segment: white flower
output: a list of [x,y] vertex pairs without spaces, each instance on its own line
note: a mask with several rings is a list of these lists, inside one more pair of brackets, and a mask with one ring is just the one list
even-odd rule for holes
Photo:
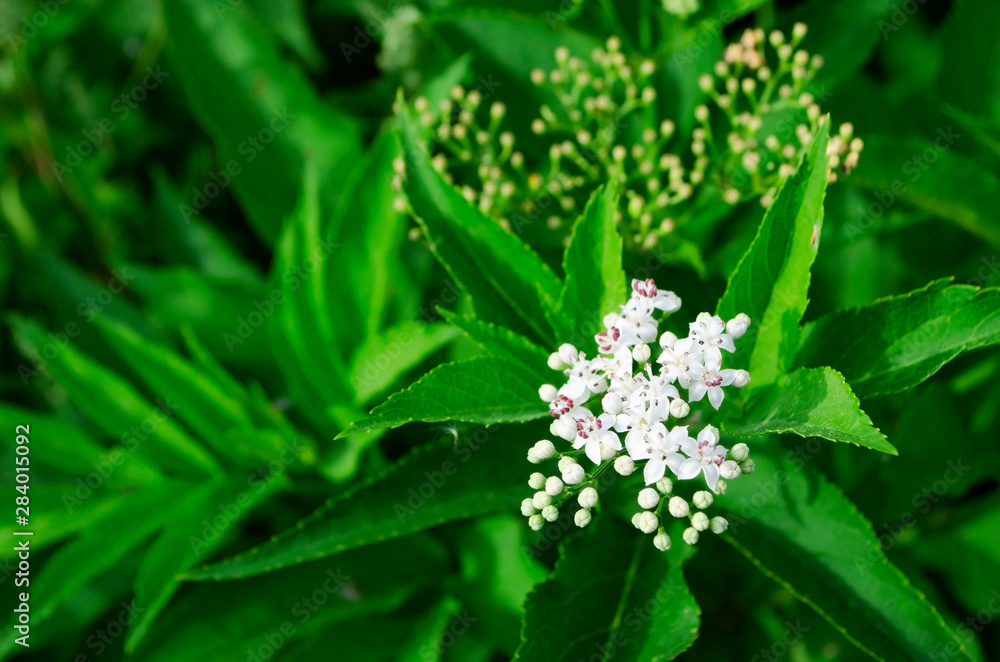
[[584,415],[576,419],[577,427],[576,437],[573,442],[574,449],[584,448],[586,456],[595,464],[600,464],[602,455],[602,445],[615,450],[622,450],[621,441],[612,429],[615,419],[610,414],[602,414],[596,418],[588,409],[581,408]]
[[639,514],[638,520],[638,528],[644,533],[651,533],[657,530],[659,522],[655,514],[647,510]]
[[680,466],[676,473],[679,479],[684,480],[692,479],[700,473],[704,473],[706,482],[709,488],[714,490],[720,475],[720,465],[724,462],[727,450],[718,444],[718,433],[715,427],[708,425],[699,434],[696,441],[688,437],[681,443],[681,450],[689,456]]
[[529,477],[528,483],[531,488],[535,490],[541,490],[545,484],[546,478],[543,473],[537,472],[533,472]]
[[693,527],[689,527],[684,531],[682,536],[685,543],[689,545],[694,545],[698,542],[699,534],[697,530]]
[[535,508],[539,510],[543,509],[547,506],[551,505],[552,499],[550,495],[542,491],[537,491],[533,497],[533,504]]
[[602,393],[608,389],[607,379],[602,374],[605,360],[600,356],[591,360],[585,359],[584,353],[580,351],[577,361],[565,371],[570,380],[558,391],[574,402],[583,402],[592,394]]
[[718,409],[724,398],[723,387],[733,383],[737,371],[730,369],[720,369],[719,362],[710,367],[706,367],[695,373],[697,377],[689,390],[689,401],[700,401],[707,393],[709,401],[714,408]]
[[583,527],[587,526],[590,522],[592,518],[591,513],[589,509],[584,508],[577,511],[574,516],[574,523],[579,527]]
[[726,460],[719,467],[721,478],[729,480],[734,479],[740,476],[742,472],[738,463],[732,460]]
[[550,402],[550,415],[555,418],[567,415],[575,409],[575,404],[572,398],[561,392],[559,392],[554,400]]
[[707,313],[701,313],[689,327],[689,337],[705,350],[710,347],[724,349],[730,352],[735,352],[735,347],[732,336],[725,332],[726,326],[719,316],[712,316]]
[[530,516],[528,521],[530,529],[538,531],[543,528],[544,524],[544,518],[539,514],[535,514]]
[[737,388],[742,388],[749,384],[750,380],[750,374],[745,370],[739,369],[741,370],[737,370],[733,380],[733,385]]
[[737,462],[741,462],[745,460],[749,457],[749,449],[746,443],[737,443],[729,452],[729,458]]
[[607,331],[599,332],[595,337],[600,352],[604,354],[613,354],[624,346],[625,342],[619,327],[615,326],[609,326]]
[[709,528],[710,523],[707,515],[703,512],[696,512],[691,518],[692,527],[699,531],[704,531]]
[[555,455],[556,450],[553,444],[550,440],[544,439],[535,443],[532,449],[536,457],[540,460],[548,459]]
[[662,438],[657,437],[652,440],[645,440],[629,447],[629,454],[634,461],[647,460],[643,473],[645,485],[651,485],[663,478],[667,468],[676,473],[684,461],[684,457],[678,452],[682,447],[682,442],[689,441],[693,442],[688,435],[688,426],[679,426],[674,428]]
[[668,510],[673,517],[680,518],[686,517],[690,511],[689,504],[681,496],[673,496],[668,503]]
[[657,323],[648,311],[640,310],[627,310],[622,313],[618,322],[614,328],[619,330],[622,342],[629,345],[652,342],[657,338]]
[[549,496],[557,496],[563,491],[563,482],[559,477],[551,476],[546,480],[544,490]]
[[660,501],[660,494],[655,489],[649,488],[643,488],[638,495],[638,504],[644,509],[652,509],[658,506]]
[[586,487],[580,493],[577,499],[580,506],[584,508],[591,508],[595,506],[598,501],[598,492],[592,487]]
[[550,403],[558,397],[558,389],[553,384],[544,384],[539,389],[539,396],[542,401]]
[[615,460],[614,467],[615,471],[620,475],[625,476],[631,475],[635,469],[635,464],[631,457],[626,455],[622,455]]
[[568,414],[557,418],[550,426],[550,433],[567,441],[572,441],[576,435],[576,424],[574,419]]
[[562,472],[562,479],[565,484],[570,485],[581,483],[585,476],[585,471],[582,466],[574,462],[566,467]]
[[703,510],[709,508],[712,504],[714,499],[712,493],[707,491],[702,490],[694,493],[692,501],[697,508]]
[[549,522],[553,522],[557,520],[559,515],[558,510],[554,505],[549,505],[542,509],[542,516],[545,520]]
[[658,290],[652,278],[641,281],[634,279],[632,283],[633,295],[629,302],[635,301],[638,306],[653,308],[670,313],[678,310],[681,306],[681,299],[671,291]]
[[744,313],[740,313],[733,319],[726,323],[726,330],[734,340],[741,338],[747,331],[751,323],[750,318]]
[[662,365],[661,374],[669,383],[678,382],[683,388],[690,389],[695,377],[695,371],[702,368],[699,361],[701,357],[691,338],[677,340],[672,347],[664,347],[663,351],[656,361]]
[[533,500],[530,498],[525,498],[521,504],[521,512],[523,516],[528,517],[535,514],[536,510],[533,504]]
[[690,407],[688,403],[678,398],[671,401],[669,411],[670,415],[676,418],[682,418],[686,416],[690,413]]
[[666,533],[661,531],[654,538],[653,543],[656,548],[661,551],[666,551],[670,549],[671,545],[671,541],[669,537]]
[[720,534],[726,531],[728,527],[728,520],[720,516],[718,516],[711,519],[710,526],[713,533]]

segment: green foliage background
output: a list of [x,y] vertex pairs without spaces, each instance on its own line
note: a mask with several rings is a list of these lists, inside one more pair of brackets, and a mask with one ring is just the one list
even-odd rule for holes
[[[0,379],[4,493],[14,511],[15,425],[31,425],[31,649],[22,651],[5,628],[0,653],[41,659],[362,660],[753,659],[996,659],[1000,654],[1000,503],[997,491],[1000,340],[1000,173],[1000,9],[988,0],[781,2],[706,0],[684,19],[653,2],[401,2],[253,0],[11,0],[0,9],[0,301]],[[767,216],[755,202],[720,209],[715,230],[694,236],[699,257],[626,253],[625,276],[652,269],[659,284],[682,294],[685,310],[792,318],[762,331],[746,361],[762,387],[723,431],[759,438],[759,469],[724,498],[737,526],[728,543],[716,537],[661,555],[607,511],[591,530],[530,532],[516,508],[528,491],[525,451],[547,432],[535,391],[553,376],[544,364],[547,353],[596,320],[624,289],[608,189],[589,206],[568,249],[529,226],[522,242],[479,217],[427,168],[410,170],[406,194],[422,227],[395,207],[392,160],[418,143],[412,128],[392,117],[419,93],[440,100],[456,82],[506,103],[520,137],[543,100],[528,78],[562,44],[583,56],[611,34],[658,63],[658,110],[689,134],[699,78],[746,26],[789,28],[797,20],[811,26],[803,46],[826,59],[816,87],[835,123],[850,121],[866,144],[857,170],[822,192],[809,158]],[[16,562],[10,542],[0,562],[0,585],[13,606]],[[0,536],[13,541],[13,511]],[[418,386],[382,403],[425,373]]]

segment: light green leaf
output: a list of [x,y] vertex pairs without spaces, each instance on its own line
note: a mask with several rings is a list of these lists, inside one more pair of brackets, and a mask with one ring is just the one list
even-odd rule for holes
[[536,373],[513,361],[492,357],[480,357],[469,360],[440,365],[403,391],[395,393],[384,403],[373,409],[369,417],[354,422],[341,436],[388,427],[396,427],[415,421],[433,422],[456,421],[471,423],[493,423],[527,421],[548,415],[548,407],[539,399]]
[[826,156],[829,119],[824,118],[810,148],[794,174],[785,181],[763,219],[753,242],[730,278],[716,312],[726,321],[742,312],[751,317],[752,327],[740,341],[732,367],[748,367],[753,378],[752,385],[758,387],[774,382],[778,376],[788,371],[798,346],[799,324],[807,305],[811,266],[817,252],[823,213],[823,204],[827,183],[828,162]]
[[404,321],[370,337],[358,349],[351,362],[350,373],[357,404],[365,404],[394,384],[399,378],[456,337],[458,333],[455,328],[442,324],[422,324],[412,321]]
[[915,386],[935,373],[945,364],[964,353],[1000,342],[1000,288],[981,289],[967,285],[948,285],[950,279],[942,279],[906,295],[885,298],[863,307],[831,313],[805,326],[796,364],[806,366],[829,365],[840,371],[860,396],[865,397],[899,392]]
[[878,194],[879,209],[901,202],[929,212],[996,246],[1000,246],[1000,224],[995,211],[1000,207],[1000,178],[973,160],[955,151],[952,145],[963,136],[950,126],[940,128],[933,141],[920,139],[904,139],[866,135],[864,153],[851,177],[853,183]]
[[899,454],[860,408],[860,403],[840,373],[831,368],[804,368],[782,376],[774,383],[763,388],[753,396],[739,421],[723,423],[723,429],[732,435],[759,436],[774,433],[793,433],[803,437],[820,437],[834,441],[851,443],[894,455]]
[[447,522],[515,508],[525,496],[524,474],[527,465],[520,450],[531,433],[522,426],[480,428],[460,439],[449,438],[420,447],[380,474],[333,500],[296,525],[265,544],[210,566],[187,573],[185,579],[202,580],[236,579],[273,571],[377,542],[406,535]]
[[594,192],[583,213],[574,226],[564,258],[565,282],[559,302],[559,312],[571,334],[559,340],[581,346],[592,340],[593,336],[603,329],[601,321],[606,314],[618,311],[619,306],[626,296],[626,285],[622,263],[623,243],[617,229],[616,215],[620,194],[617,186],[609,185]]
[[[885,556],[870,524],[838,488],[810,468],[793,452],[762,444],[753,454],[757,472],[729,483],[726,497],[717,503],[729,511],[730,528],[724,537],[760,569],[815,610],[867,654],[882,660],[924,659],[931,651],[943,650],[957,640],[932,605]],[[969,659],[965,654],[950,659]]]
[[[421,225],[431,249],[453,278],[471,295],[478,317],[486,321],[503,324],[517,330],[526,326],[548,344],[555,344],[553,330],[546,322],[556,307],[562,284],[541,258],[518,238],[473,207],[431,167],[408,112],[404,111],[398,115],[403,152],[408,169],[404,187],[414,214]],[[405,102],[400,98],[396,103],[405,108]]]
[[693,548],[681,542],[676,528],[672,548],[666,552],[659,552],[647,538],[607,513],[593,525],[567,541],[560,549],[560,558],[551,579],[533,589],[526,600],[522,640],[514,659],[525,662],[575,662],[580,659],[631,662],[658,662],[674,658],[692,645],[698,634],[700,610],[688,588],[682,572],[682,563],[693,555]]

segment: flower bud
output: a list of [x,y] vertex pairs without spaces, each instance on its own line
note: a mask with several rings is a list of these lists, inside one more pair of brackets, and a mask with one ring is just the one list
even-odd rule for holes
[[632,353],[634,358],[638,363],[643,364],[649,361],[651,355],[651,351],[648,345],[644,343],[640,343],[634,347]]
[[719,495],[723,495],[726,493],[728,486],[727,480],[720,478],[717,482],[714,492]]
[[555,455],[556,450],[553,444],[550,440],[545,439],[537,441],[533,448],[535,455],[539,460],[545,460],[550,458]]
[[668,510],[673,517],[680,518],[686,517],[690,511],[689,505],[681,496],[673,496],[668,503]]
[[591,521],[592,517],[591,513],[589,509],[584,508],[577,511],[574,516],[574,523],[579,527],[584,527],[588,525]]
[[558,519],[559,513],[558,509],[553,505],[549,505],[542,509],[541,515],[545,520],[549,522],[553,522]]
[[702,490],[695,493],[692,500],[695,506],[699,509],[703,510],[709,508],[712,504],[714,499],[713,496],[710,492]]
[[751,459],[747,459],[739,463],[739,467],[742,474],[752,474],[755,470],[755,462]]
[[534,448],[530,448],[527,452],[527,458],[528,462],[533,464],[537,464],[541,461],[535,453]]
[[720,436],[719,432],[717,428],[711,425],[707,425],[703,428],[703,432],[708,432],[712,435],[713,444],[718,444],[720,440]]
[[750,381],[750,375],[748,371],[739,368],[734,376],[733,382],[733,386],[737,388],[742,388],[746,386]]
[[638,521],[638,528],[644,533],[651,533],[657,530],[659,522],[655,514],[647,510],[639,514]]
[[683,400],[677,398],[670,401],[669,414],[675,418],[682,418],[686,416],[690,413],[690,405]]
[[562,472],[562,481],[568,485],[575,485],[583,481],[585,474],[585,470],[580,464],[572,463]]
[[568,343],[565,343],[560,346],[558,353],[559,357],[566,366],[572,366],[576,364],[579,359],[579,352],[574,346]]
[[737,478],[742,473],[738,463],[732,460],[725,460],[720,466],[720,475],[725,479],[729,480]]
[[580,506],[584,508],[593,508],[598,501],[598,492],[592,487],[585,487],[580,493],[577,499]]
[[664,477],[657,481],[655,484],[656,489],[660,491],[662,494],[667,495],[671,493],[673,485],[671,479]]
[[671,545],[671,541],[668,535],[661,529],[659,533],[654,537],[653,544],[659,550],[664,552],[670,549]]
[[692,527],[699,531],[703,531],[708,529],[710,525],[709,517],[703,512],[697,512],[691,517]]
[[744,313],[740,313],[726,324],[726,331],[734,340],[740,338],[745,334],[751,323],[749,316]]
[[694,545],[698,542],[699,534],[697,530],[692,527],[688,527],[683,533],[683,541],[689,545]]
[[660,337],[659,341],[660,347],[666,349],[673,348],[678,339],[674,333],[668,331],[663,333]]
[[563,482],[559,477],[551,476],[545,481],[545,493],[551,496],[557,496],[563,491]]
[[617,450],[608,445],[607,445],[602,442],[600,444],[600,457],[603,462],[612,458],[617,454]]
[[562,456],[559,460],[557,465],[560,472],[564,473],[570,465],[576,464],[575,458],[568,456]]
[[528,483],[529,487],[535,490],[541,490],[545,486],[546,478],[541,472],[535,472],[530,475]]
[[614,468],[617,473],[622,476],[627,476],[632,474],[636,468],[634,462],[628,455],[623,455],[615,459]]
[[552,504],[552,497],[543,491],[537,491],[532,499],[534,507],[539,510],[540,510]]
[[699,86],[702,91],[707,92],[713,87],[713,77],[709,74],[703,74],[699,77],[698,82]]
[[544,525],[544,520],[542,515],[538,514],[535,514],[530,516],[528,521],[529,527],[533,530],[537,531],[542,529]]
[[574,439],[577,431],[574,422],[565,418],[560,418],[555,420],[550,425],[550,433],[565,440],[570,441]]
[[638,504],[645,509],[653,509],[660,503],[660,494],[655,489],[649,488],[643,488],[638,495]]
[[713,533],[720,534],[726,531],[728,527],[728,520],[720,516],[718,516],[711,519],[710,526]]
[[801,39],[806,35],[807,31],[807,27],[804,23],[798,22],[793,25],[792,33],[794,38]]
[[554,352],[548,357],[547,364],[551,369],[556,370],[562,370],[566,367],[561,358],[558,352]]
[[533,500],[530,498],[525,498],[521,504],[521,512],[525,517],[529,517],[534,514],[536,511],[533,504]]
[[556,399],[558,392],[557,388],[551,384],[544,384],[539,389],[538,393],[541,400],[548,403]]
[[745,460],[749,457],[749,449],[746,443],[738,443],[732,447],[732,448],[729,452],[729,458],[737,462],[741,462]]

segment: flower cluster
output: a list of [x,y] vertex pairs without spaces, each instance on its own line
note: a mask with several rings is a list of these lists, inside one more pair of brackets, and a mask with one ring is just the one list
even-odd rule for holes
[[[548,229],[562,233],[595,187],[610,180],[622,183],[624,191],[619,217],[623,235],[630,248],[647,250],[661,244],[668,250],[683,240],[674,231],[694,219],[713,200],[733,205],[755,198],[769,207],[782,181],[792,172],[818,129],[821,112],[811,82],[824,61],[799,47],[807,29],[796,23],[790,35],[751,28],[725,50],[721,60],[698,80],[706,101],[694,109],[694,127],[689,144],[678,144],[675,123],[657,114],[656,67],[654,61],[624,54],[620,40],[614,36],[583,59],[561,46],[555,52],[555,68],[530,72],[544,100],[530,130],[547,145],[547,159],[528,165],[514,134],[502,127],[507,109],[498,101],[485,108],[480,93],[457,86],[439,108],[431,108],[424,97],[414,102],[422,124],[433,137],[432,164],[447,180],[456,184],[468,200],[507,229],[519,229],[522,220],[546,217]],[[828,152],[832,181],[838,170],[846,175],[856,164],[863,144],[848,123],[831,140]]]
[[[644,510],[633,517],[633,524],[645,533],[657,533],[653,543],[660,549],[669,548],[670,540],[660,523],[665,510],[673,517],[690,520],[683,539],[694,545],[701,530],[724,531],[728,523],[721,516],[710,519],[703,511],[712,505],[713,494],[724,494],[727,481],[754,470],[746,443],[728,449],[721,445],[718,429],[707,424],[694,436],[690,424],[674,424],[691,414],[691,404],[706,400],[716,410],[724,400],[726,387],[742,388],[751,379],[747,371],[722,368],[724,354],[736,351],[735,343],[747,330],[751,320],[743,313],[728,321],[702,312],[690,326],[687,338],[658,332],[657,310],[667,315],[679,309],[682,301],[672,292],[659,290],[652,280],[632,281],[632,295],[620,311],[604,317],[605,330],[596,335],[598,354],[592,358],[566,343],[550,356],[549,367],[562,371],[568,380],[561,386],[543,384],[538,395],[549,404],[552,417],[551,434],[571,444],[572,450],[558,451],[552,440],[539,440],[528,452],[528,461],[537,464],[557,457],[559,475],[532,474],[528,485],[537,492],[522,503],[522,511],[534,530],[558,518],[560,510],[575,498],[579,507],[573,518],[578,526],[587,526],[598,499],[597,478],[611,468],[624,477],[633,474],[638,463],[643,463],[642,478],[646,486],[637,499]],[[674,481],[687,481],[701,477],[710,491],[695,491],[691,503],[674,493]],[[581,463],[584,458],[597,467],[588,472]],[[661,349],[654,359],[652,343]]]

